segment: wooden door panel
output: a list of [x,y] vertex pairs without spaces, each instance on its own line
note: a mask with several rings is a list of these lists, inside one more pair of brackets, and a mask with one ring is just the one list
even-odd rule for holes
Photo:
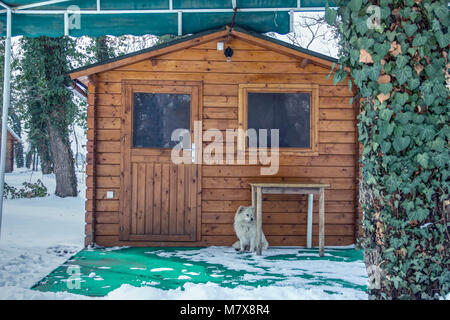
[[[167,162],[163,163],[132,163],[132,186],[131,193],[132,197],[131,212],[131,222],[130,239],[134,239],[136,235],[140,239],[148,235],[147,239],[154,238],[161,239],[166,235],[166,240],[181,241],[189,241],[195,238],[195,229],[191,225],[194,220],[192,209],[195,205],[195,182],[191,182],[192,170],[190,165],[177,165]],[[190,181],[192,186],[187,185]]]
[[201,119],[201,83],[196,84],[158,85],[151,84],[147,85],[140,82],[136,84],[125,84],[125,89],[122,134],[122,152],[123,156],[121,165],[123,172],[122,179],[123,187],[121,201],[120,240],[159,242],[174,241],[197,241],[200,231],[199,225],[201,209],[199,205],[200,201],[201,180],[198,176],[200,171],[197,164],[174,164],[171,160],[171,149],[151,147],[133,146],[133,92],[157,94],[190,94],[190,120],[191,128],[185,128],[191,130],[191,141],[194,142],[193,127],[194,121]]

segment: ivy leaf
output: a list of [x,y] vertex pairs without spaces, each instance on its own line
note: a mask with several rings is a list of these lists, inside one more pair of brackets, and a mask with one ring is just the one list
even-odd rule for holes
[[380,119],[387,121],[389,121],[391,118],[394,112],[390,109],[385,109],[380,111]]
[[408,79],[408,88],[411,90],[415,90],[420,84],[420,80],[417,78],[416,77]]
[[404,125],[404,124],[408,123],[411,117],[411,114],[408,112],[403,113],[401,112],[396,114],[396,118],[395,118],[399,123]]
[[447,25],[449,12],[447,7],[443,5],[436,4],[433,11],[439,19],[443,23],[446,25]]
[[335,23],[337,16],[337,11],[333,9],[329,8],[328,4],[327,2],[325,13],[325,19],[328,24],[332,25]]
[[389,94],[387,93],[391,92],[392,88],[392,84],[390,83],[383,83],[379,84],[379,90],[384,94]]
[[443,48],[447,47],[450,43],[450,33],[447,33],[445,34],[440,30],[435,33],[436,40],[438,41],[440,47]]
[[389,51],[390,47],[390,43],[385,41],[385,42],[381,44],[382,43],[377,43],[374,45],[374,49],[377,55],[379,55],[382,59]]
[[362,5],[362,0],[351,0],[349,4],[348,5],[348,6],[351,10],[355,12],[360,10]]
[[391,148],[391,142],[385,140],[383,141],[382,141],[380,145],[382,152],[386,154],[387,153],[388,153]]
[[416,32],[418,28],[416,24],[409,24],[409,23],[404,26],[405,33],[409,36],[407,37],[411,37]]
[[428,39],[427,38],[425,35],[417,34],[414,38],[412,45],[417,47],[422,46],[426,44]]
[[403,68],[407,64],[409,59],[405,56],[400,54],[396,58],[396,67],[399,68]]
[[420,222],[421,222],[427,218],[429,213],[428,210],[425,209],[420,207],[416,207],[414,210],[408,211],[407,212],[408,217],[410,221],[416,220]]
[[432,126],[428,125],[424,125],[426,126],[420,126],[419,134],[419,138],[424,141],[428,141],[434,138],[435,132],[435,131]]
[[429,164],[429,157],[427,153],[421,153],[423,154],[418,154],[416,158],[417,162],[424,168],[427,169]]
[[407,93],[400,93],[396,92],[394,97],[395,103],[402,107],[408,102],[409,98],[409,97]]
[[446,164],[448,164],[450,161],[450,155],[449,157],[448,153],[442,152],[438,152],[433,158],[433,160],[435,164],[438,168],[444,168]]
[[408,66],[404,66],[403,68],[397,69],[396,68],[395,76],[399,84],[401,85],[408,81],[409,77],[410,79],[412,75],[412,69]]
[[394,149],[398,152],[400,152],[406,149],[409,145],[411,141],[411,140],[409,136],[404,137],[400,136],[398,136],[394,138],[393,145]]

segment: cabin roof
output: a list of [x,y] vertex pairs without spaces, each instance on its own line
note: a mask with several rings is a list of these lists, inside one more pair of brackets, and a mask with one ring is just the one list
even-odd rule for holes
[[[20,137],[8,126],[7,127],[7,131],[13,138],[16,142],[18,142],[22,143],[22,141]],[[0,131],[1,129],[1,124],[0,126]]]
[[[209,42],[228,35],[230,29],[227,25],[219,29],[206,31],[174,40],[131,53],[75,69],[69,73],[72,79],[85,80],[87,76],[106,71],[154,57]],[[329,67],[334,63],[339,62],[335,58],[282,41],[271,37],[247,30],[238,26],[232,27],[231,35],[237,38],[259,46],[265,47],[270,50],[276,51],[282,54],[295,56],[301,59],[307,59],[322,66]]]

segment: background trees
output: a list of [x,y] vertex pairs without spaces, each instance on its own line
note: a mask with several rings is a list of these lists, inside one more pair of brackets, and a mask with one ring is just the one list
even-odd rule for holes
[[24,37],[20,41],[22,52],[22,58],[20,63],[18,81],[21,94],[20,98],[23,109],[24,117],[27,121],[28,136],[32,149],[36,148],[41,160],[41,167],[44,174],[54,172],[56,179],[56,189],[55,194],[61,197],[77,196],[77,181],[74,168],[74,161],[69,139],[69,131],[77,113],[77,107],[73,102],[72,92],[68,88],[71,84],[67,73],[70,69],[69,59],[76,56],[75,41],[68,37],[52,38],[47,37],[29,38]]

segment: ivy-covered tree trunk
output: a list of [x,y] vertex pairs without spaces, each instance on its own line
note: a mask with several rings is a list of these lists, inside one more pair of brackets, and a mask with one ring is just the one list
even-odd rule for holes
[[335,75],[335,82],[347,79],[348,69],[361,96],[361,112],[358,119],[359,139],[363,146],[362,162],[361,202],[364,215],[363,223],[364,235],[361,242],[365,252],[365,260],[370,282],[370,298],[375,299],[437,299],[447,295],[450,290],[450,271],[449,222],[445,207],[449,197],[449,170],[450,158],[449,149],[450,129],[449,109],[448,54],[450,41],[448,1],[414,0],[399,1],[391,0],[352,0],[348,1],[336,1],[341,5],[337,11],[327,8],[326,20],[340,29],[342,50],[339,62],[341,67]]
[[54,38],[44,37],[37,38],[23,38],[21,42],[23,53],[21,64],[22,73],[19,77],[20,87],[22,89],[24,102],[27,106],[27,113],[29,121],[30,134],[41,158],[42,170],[50,170],[50,162],[56,177],[56,187],[55,194],[60,197],[77,196],[77,181],[75,173],[73,154],[70,145],[69,132],[77,111],[72,99],[72,93],[68,88],[71,82],[68,77],[69,65],[69,59],[75,55],[74,41],[67,37]]
[[[50,145],[51,145],[53,155],[54,171],[56,179],[56,187],[55,194],[61,197],[73,196],[73,197],[77,196],[77,181],[74,169],[74,161],[72,152],[69,141],[68,134],[63,135],[56,126],[55,126],[49,121],[48,125]],[[51,118],[59,117],[56,110],[51,116]]]

